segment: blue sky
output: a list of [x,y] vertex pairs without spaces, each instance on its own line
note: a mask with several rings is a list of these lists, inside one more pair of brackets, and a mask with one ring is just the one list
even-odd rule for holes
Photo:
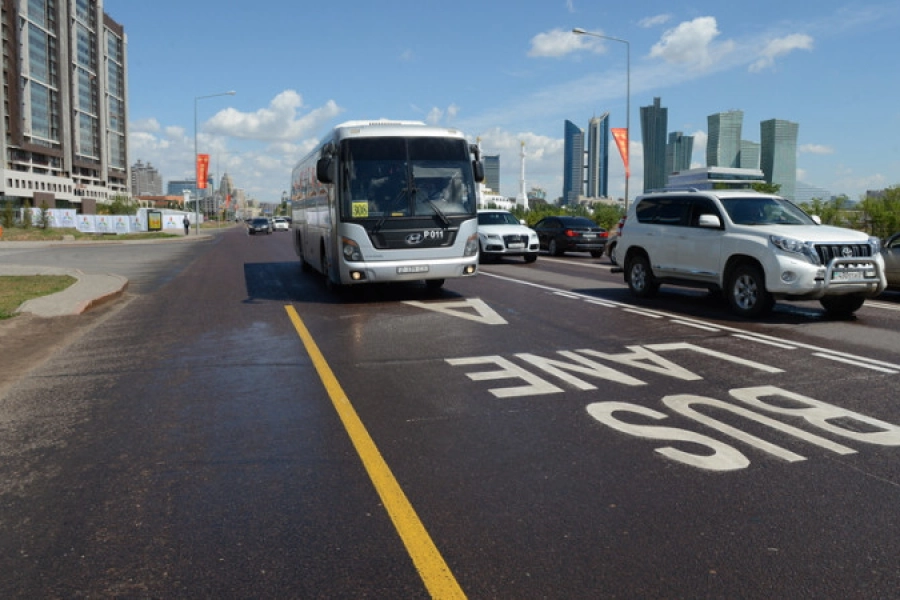
[[[473,141],[479,136],[484,153],[501,155],[501,194],[514,197],[518,191],[520,143],[526,143],[526,186],[543,186],[551,200],[562,194],[563,124],[567,118],[585,129],[591,117],[609,111],[611,127],[626,126],[626,44],[570,33],[574,27],[629,41],[631,62],[631,198],[643,189],[640,109],[659,97],[668,111],[668,129],[695,136],[693,166],[705,166],[707,115],[737,109],[744,111],[743,138],[760,142],[759,121],[775,118],[799,122],[798,180],[857,199],[866,191],[900,184],[900,4],[896,0],[726,3],[701,0],[684,4],[658,1],[601,3],[584,0],[422,0],[298,2],[294,0],[267,0],[250,3],[231,0],[105,0],[104,10],[124,27],[128,37],[129,157],[156,165],[166,181],[193,176],[194,109],[197,105],[199,152],[210,154],[212,174],[230,173],[235,185],[262,202],[277,202],[288,187],[291,167],[334,125],[350,119],[415,119],[462,129]],[[614,147],[610,154],[610,195],[624,196],[624,167]],[[194,99],[233,90],[236,95]]]

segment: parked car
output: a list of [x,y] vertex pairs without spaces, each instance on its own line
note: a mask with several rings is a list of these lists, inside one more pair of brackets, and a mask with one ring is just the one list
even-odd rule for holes
[[513,214],[505,210],[478,210],[478,229],[480,260],[484,262],[498,259],[504,256],[522,256],[526,262],[531,263],[536,260],[539,250],[539,244],[536,232],[519,222]]
[[885,273],[888,287],[894,289],[900,289],[900,231],[883,241],[881,253],[885,264]]
[[749,190],[713,190],[697,192],[673,191],[646,194],[638,197],[631,206],[618,242],[617,256],[623,263],[625,280],[634,296],[647,297],[654,295],[662,283],[704,288],[723,292],[733,312],[742,317],[756,317],[770,310],[777,300],[818,300],[830,316],[847,317],[860,308],[866,299],[878,295],[886,286],[884,258],[879,251],[881,241],[855,230],[823,225],[786,199]]
[[608,232],[586,217],[568,216],[550,216],[542,219],[535,225],[534,229],[538,235],[540,248],[545,249],[553,256],[560,256],[567,252],[590,252],[591,256],[597,258],[602,256],[608,237]]
[[289,231],[290,229],[288,222],[285,218],[277,217],[272,220],[272,227],[273,231]]
[[607,243],[605,248],[604,253],[613,265],[618,265],[617,254],[618,238],[621,234],[626,218],[624,215],[618,222],[615,232],[609,234]]
[[248,234],[253,235],[260,233],[270,234],[272,230],[268,219],[264,217],[258,217],[250,220],[248,224]]

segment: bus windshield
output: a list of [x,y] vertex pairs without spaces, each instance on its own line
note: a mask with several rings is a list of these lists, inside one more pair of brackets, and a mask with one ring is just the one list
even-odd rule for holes
[[340,203],[342,220],[375,218],[381,220],[397,217],[424,216],[436,216],[444,222],[450,217],[475,214],[476,198],[468,145],[465,140],[457,138],[423,137],[380,137],[347,139],[341,145]]

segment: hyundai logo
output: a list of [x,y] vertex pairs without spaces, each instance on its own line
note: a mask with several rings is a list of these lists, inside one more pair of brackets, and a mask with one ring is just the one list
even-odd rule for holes
[[843,257],[848,258],[853,256],[853,250],[852,248],[848,246],[844,246],[841,251],[841,253]]
[[407,245],[420,245],[423,241],[424,237],[422,233],[412,233],[407,235],[405,239]]

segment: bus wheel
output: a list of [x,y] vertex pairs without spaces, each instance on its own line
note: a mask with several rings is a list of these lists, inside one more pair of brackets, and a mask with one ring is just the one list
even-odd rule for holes
[[331,292],[336,290],[336,285],[332,281],[330,275],[330,271],[328,259],[324,247],[321,250],[321,257],[320,262],[321,270],[324,276],[325,280],[325,286],[328,291]]

